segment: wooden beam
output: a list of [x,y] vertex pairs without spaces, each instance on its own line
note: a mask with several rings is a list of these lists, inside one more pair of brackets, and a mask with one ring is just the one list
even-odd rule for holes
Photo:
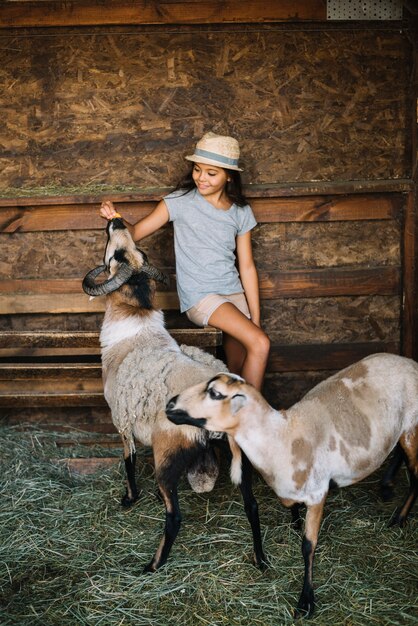
[[[0,407],[24,408],[35,407],[73,407],[96,406],[107,406],[102,392],[82,392],[78,391],[64,392],[58,392],[53,394],[43,393],[36,394],[34,391],[30,392],[22,393],[17,390],[3,393],[0,393]],[[113,428],[106,432],[114,432]],[[92,430],[96,431],[96,426]]]
[[[99,331],[94,332],[88,331],[0,331],[0,355],[5,355],[6,351],[8,356],[13,354],[17,356],[22,355],[25,350],[31,353],[41,349],[47,349],[56,354],[59,349],[64,355],[66,350],[82,350],[86,354],[100,354],[99,337]],[[190,328],[182,328],[168,329],[171,335],[178,343],[191,344],[198,346],[213,347],[221,345],[222,333],[218,329],[211,327],[194,327]]]
[[67,1],[49,0],[37,1],[16,0],[0,3],[0,27],[36,27],[69,26],[172,24],[196,24],[297,21],[306,20],[326,20],[326,0],[246,0],[230,0],[226,2],[219,0],[138,0],[133,1],[114,0],[106,2],[102,0],[79,0]]
[[260,273],[260,294],[262,299],[313,297],[374,295],[394,295],[400,293],[400,267],[388,267],[344,269],[338,268],[303,270],[293,270],[281,272]]
[[[386,267],[343,269],[338,268],[268,272],[260,273],[260,294],[263,299],[272,299],[292,297],[348,296],[361,295],[394,295],[400,292],[400,268],[390,266]],[[104,312],[106,299],[98,297],[90,300],[88,296],[81,292],[81,279],[29,280],[6,280],[0,281],[0,314],[35,313],[89,313]],[[156,292],[156,308],[171,309],[178,309],[178,298],[176,292]]]
[[[249,199],[258,223],[295,222],[357,221],[366,220],[386,220],[393,219],[401,213],[405,200],[401,194],[362,194],[346,196],[309,196],[281,198],[257,197]],[[70,230],[104,229],[105,221],[98,215],[99,201],[77,203],[40,204],[39,199],[32,203],[23,203],[15,198],[8,207],[3,198],[0,209],[0,233],[49,231]],[[114,201],[117,209],[129,222],[133,223],[149,214],[156,205],[156,201],[140,200],[118,202]]]
[[399,345],[395,343],[375,342],[366,342],[364,343],[342,344],[279,345],[273,346],[270,354],[267,371],[271,373],[275,372],[339,370],[371,354],[382,352],[387,352],[399,355]]
[[411,192],[408,197],[403,236],[403,290],[402,331],[402,343],[403,355],[412,358],[416,358],[417,347],[416,328],[417,304],[416,267],[417,261],[416,257],[417,253],[417,216],[418,192]]
[[[301,197],[307,195],[334,195],[407,193],[413,189],[414,182],[411,178],[405,179],[394,179],[331,181],[326,181],[254,184],[244,185],[244,192],[249,199],[260,198]],[[15,196],[4,193],[0,200],[0,207],[23,206],[77,204],[99,204],[104,197],[115,202],[147,202],[157,201],[170,192],[171,188],[153,188],[134,191],[120,192],[116,193],[109,189],[94,193],[83,192],[61,195],[57,194],[51,195],[47,189],[45,193],[25,192]]]
[[[44,283],[49,281],[31,281],[33,285],[31,293],[27,294],[7,292],[0,286],[1,299],[0,304],[0,314],[37,313],[49,313],[53,314],[66,313],[102,313],[105,309],[105,298],[97,298],[90,300],[88,295],[81,293],[80,279],[70,279],[66,281],[54,281],[58,282],[66,282],[69,287],[60,289],[58,285],[51,285],[51,292],[44,291]],[[155,297],[156,308],[167,309],[179,309],[177,292],[158,292]]]
[[88,378],[95,379],[101,379],[102,373],[101,363],[62,363],[58,364],[54,363],[18,363],[14,364],[4,363],[0,363],[0,380],[10,380],[14,381],[21,380],[50,379],[54,379],[57,385],[63,379],[71,379],[84,380]]
[[90,475],[110,469],[115,467],[119,464],[120,460],[118,457],[90,457],[88,458],[62,458],[50,459],[53,463],[59,466],[63,466],[68,470],[70,474],[77,475]]

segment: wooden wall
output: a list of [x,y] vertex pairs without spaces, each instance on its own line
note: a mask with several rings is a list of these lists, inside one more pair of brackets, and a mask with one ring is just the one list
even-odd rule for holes
[[29,33],[1,31],[0,103],[3,119],[0,159],[0,184],[3,189],[49,189],[52,194],[55,187],[126,189],[171,186],[183,168],[182,156],[188,153],[202,133],[208,130],[232,134],[240,139],[245,170],[244,182],[267,184],[298,181],[326,181],[405,178],[411,176],[409,121],[407,94],[411,61],[409,39],[397,30],[309,28],[288,31],[283,26],[221,27],[145,32],[138,29],[101,29],[72,31],[52,30]]
[[[241,142],[245,186],[259,222],[254,232],[254,251],[261,278],[263,325],[274,343],[266,380],[266,395],[273,403],[288,406],[317,381],[362,355],[379,350],[405,351],[405,266],[412,270],[413,247],[406,248],[406,219],[415,227],[415,207],[410,202],[412,185],[411,100],[410,81],[413,53],[408,31],[387,24],[341,25],[305,24],[61,28],[0,31],[0,102],[4,124],[0,137],[0,237],[2,249],[0,292],[2,301],[0,329],[44,328],[53,323],[56,328],[96,329],[100,319],[100,308],[89,313],[79,287],[80,278],[102,258],[104,239],[96,208],[102,196],[114,197],[127,217],[138,218],[151,209],[162,189],[172,186],[184,168],[183,159],[204,131],[234,134]],[[143,243],[153,262],[174,272],[171,226]],[[67,296],[74,306],[68,313],[51,315],[39,304],[52,285],[55,280],[57,303]],[[25,296],[29,304],[18,306]]]

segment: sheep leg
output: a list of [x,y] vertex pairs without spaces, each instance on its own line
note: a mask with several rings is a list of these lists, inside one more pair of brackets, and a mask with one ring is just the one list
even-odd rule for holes
[[129,507],[139,498],[139,492],[136,484],[135,475],[136,457],[136,453],[131,451],[127,441],[123,437],[124,455],[124,459],[127,482],[126,492],[121,501],[122,506]]
[[251,463],[242,451],[242,477],[239,485],[243,499],[245,512],[251,527],[253,539],[253,559],[256,566],[262,570],[266,569],[268,565],[268,561],[263,551],[258,509],[258,504],[253,494],[252,487],[252,477],[253,469]]
[[182,519],[178,500],[177,489],[178,483],[183,473],[192,465],[203,448],[202,444],[191,443],[178,432],[176,437],[171,431],[168,437],[167,433],[155,431],[153,435],[153,448],[156,476],[159,489],[166,508],[164,533],[157,550],[150,562],[144,567],[144,572],[153,572],[166,563],[171,549],[180,529]]
[[400,525],[398,526],[403,527],[406,521],[408,515],[418,495],[418,427],[414,434],[402,435],[399,442],[402,449],[406,457],[410,486],[409,492],[405,501],[395,512],[388,526]]
[[317,543],[320,525],[321,523],[326,496],[326,494],[321,502],[307,507],[304,535],[302,543],[302,552],[305,566],[303,588],[295,611],[294,618],[311,616],[314,610],[315,604],[313,585],[313,569],[314,555]]
[[302,526],[302,520],[300,512],[301,510],[301,505],[300,503],[296,503],[292,505],[290,509],[291,513],[291,523],[294,529],[297,530],[301,530]]
[[393,456],[386,472],[381,482],[380,489],[381,496],[383,501],[388,501],[392,499],[394,494],[393,489],[393,481],[395,476],[399,470],[401,465],[402,465],[403,459],[402,449],[399,444],[395,448]]
[[161,540],[158,548],[155,554],[149,563],[144,567],[144,573],[150,572],[154,572],[160,567],[166,563],[173,544],[177,536],[180,529],[182,519],[178,499],[177,486],[159,485],[161,495],[164,501],[166,509],[164,534]]

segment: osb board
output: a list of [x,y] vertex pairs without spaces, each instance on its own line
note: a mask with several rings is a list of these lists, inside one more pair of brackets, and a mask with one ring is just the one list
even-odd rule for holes
[[291,372],[267,374],[265,378],[263,393],[269,403],[275,408],[279,409],[283,408],[286,409],[299,400],[311,389],[317,384],[335,372],[334,371],[322,370],[315,372]]
[[222,31],[150,32],[126,30],[114,33],[105,29],[71,31],[50,30],[47,34],[5,34],[1,37],[0,98],[4,127],[0,142],[0,187],[4,188],[105,185],[117,189],[171,186],[184,168],[183,158],[205,130],[234,134],[241,141],[246,183],[277,183],[285,181],[383,179],[409,177],[409,126],[407,102],[410,50],[406,35],[399,31],[359,30],[272,30]]
[[398,221],[331,222],[319,223],[283,223],[258,225],[254,231],[253,242],[254,256],[257,267],[261,270],[287,270],[305,268],[320,268],[364,266],[395,265],[400,263],[401,228]]
[[[253,231],[254,255],[259,272],[307,268],[362,267],[400,265],[400,224],[394,220],[380,221],[307,223],[286,223],[258,225]],[[2,249],[0,272],[3,279],[19,279],[52,278],[56,279],[77,278],[81,281],[85,273],[102,262],[106,239],[105,230],[99,231],[71,231],[14,233],[1,237]],[[155,266],[174,274],[174,257],[172,227],[168,226],[141,242],[141,246]]]
[[302,344],[357,343],[371,341],[399,341],[400,329],[400,298],[396,296],[389,297],[381,296],[361,296],[357,297],[317,298],[288,298],[277,300],[262,301],[263,327],[269,336],[272,344]]

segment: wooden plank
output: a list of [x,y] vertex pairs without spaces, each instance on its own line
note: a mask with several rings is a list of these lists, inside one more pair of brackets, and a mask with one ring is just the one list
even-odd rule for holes
[[[50,430],[63,433],[83,432],[87,435],[92,435],[111,436],[115,435],[116,430],[110,418],[107,423],[99,423],[94,419],[89,421],[85,418],[76,422],[72,419],[61,417],[60,421],[55,416],[59,408],[54,406],[46,407],[37,407],[31,406],[17,408],[13,410],[9,407],[4,407],[5,418],[2,417],[2,424],[19,427],[23,424],[26,430],[30,424],[36,427],[40,427],[44,430]],[[75,408],[81,413],[89,409],[95,412],[99,410],[103,410],[103,407],[73,407],[73,409],[68,407],[65,412],[69,412]],[[32,415],[36,410],[37,418],[32,420],[28,419],[28,415]]]
[[[290,197],[347,195],[368,194],[390,194],[409,193],[414,187],[414,179],[393,179],[338,181],[322,181],[287,183],[254,184],[244,185],[244,192],[247,198],[251,200],[255,198],[285,198]],[[158,201],[173,189],[166,187],[162,187],[133,191],[121,192],[103,191],[99,193],[83,193],[59,195],[53,195],[47,190],[42,195],[28,194],[8,197],[4,194],[0,199],[0,207],[22,207],[76,205],[99,205],[104,198],[117,203],[152,203]]]
[[68,348],[87,348],[91,347],[96,348],[99,346],[99,331],[0,331],[0,349],[5,348],[29,348],[34,349],[38,347],[59,348],[59,349]]
[[[73,407],[96,406],[107,406],[102,392],[88,392],[72,391],[74,392],[49,394],[46,393],[37,395],[30,392],[20,394],[11,392],[0,394],[0,408],[5,408],[9,407],[16,408],[39,407]],[[107,432],[115,431],[111,429]],[[92,430],[96,430],[95,426]]]
[[[23,331],[0,331],[0,346],[1,354],[5,355],[5,350],[9,350],[8,354],[22,355],[22,351],[26,349],[29,354],[34,353],[41,348],[51,349],[51,354],[64,354],[77,353],[70,351],[80,350],[79,354],[99,354],[100,350],[99,341],[99,332],[85,331],[33,331],[29,332]],[[172,337],[179,343],[201,346],[216,347],[222,343],[222,332],[216,328],[210,327],[199,328],[199,327],[192,328],[168,329]]]
[[[89,296],[82,291],[82,276],[79,278],[57,279],[10,279],[0,280],[0,294],[6,294],[10,293],[21,294],[53,295],[74,294],[78,294],[88,301],[93,302],[96,300],[104,300],[104,297],[96,297],[91,300]],[[156,305],[160,308],[178,308],[178,300],[176,291],[157,291],[155,297]]]
[[350,269],[340,268],[309,270],[295,270],[280,272],[260,273],[260,294],[262,299],[273,299],[285,297],[310,297],[333,296],[364,295],[391,295],[400,293],[400,268],[392,266],[363,269]]
[[[399,293],[400,285],[400,267],[385,267],[348,269],[344,268],[279,271],[260,274],[260,293],[262,298],[268,299],[286,297],[307,297],[351,295],[389,295]],[[33,313],[82,313],[104,312],[106,299],[98,297],[90,300],[88,296],[80,292],[80,279],[58,280],[23,280],[0,280],[0,314]],[[173,292],[157,292],[156,297],[156,307],[164,309],[173,309],[178,308],[177,294]]]
[[403,280],[403,285],[404,291],[403,295],[402,326],[402,336],[403,354],[408,357],[416,359],[417,353],[416,325],[417,287],[416,259],[417,249],[417,228],[416,224],[418,205],[418,191],[409,193],[405,217],[405,223],[403,235],[403,251],[404,255]]
[[10,380],[14,381],[23,379],[27,380],[40,379],[54,379],[58,385],[61,379],[84,379],[88,378],[101,379],[102,369],[100,363],[53,363],[49,364],[43,363],[12,364],[6,363],[0,363],[0,380]]
[[134,2],[125,0],[115,0],[105,3],[101,0],[80,0],[71,2],[48,0],[38,1],[16,0],[0,4],[0,27],[33,27],[118,25],[169,24],[202,24],[240,22],[261,22],[315,20],[326,20],[326,0],[283,0],[279,2],[272,0],[230,0],[226,2],[219,0],[158,0],[151,2],[147,0],[138,0]]
[[[307,196],[295,198],[256,198],[250,199],[258,223],[277,222],[345,221],[394,219],[401,211],[403,200],[401,195],[364,194],[346,197],[330,196]],[[0,208],[0,233],[70,230],[104,229],[106,224],[98,214],[99,200],[91,203],[39,204],[20,204],[17,199],[14,204]],[[115,201],[116,208],[129,222],[134,223],[149,214],[156,205],[156,202],[143,201],[121,202]]]
[[120,458],[116,457],[91,457],[89,458],[74,458],[52,459],[52,462],[60,466],[64,466],[72,475],[92,475],[99,472],[116,467],[120,463]]
[[103,393],[102,378],[85,378],[80,374],[78,378],[74,379],[63,379],[58,381],[52,378],[44,379],[37,378],[27,379],[20,379],[12,381],[8,380],[0,380],[0,397],[12,393],[17,397],[24,396],[33,395],[34,397],[48,395],[54,396],[58,394],[66,393],[77,394],[81,395],[95,393]]
[[[88,296],[75,290],[71,291],[70,281],[66,281],[69,285],[70,292],[53,291],[50,296],[46,293],[37,293],[23,294],[19,292],[14,295],[4,295],[6,292],[0,289],[1,296],[0,301],[0,314],[33,313],[49,313],[53,314],[64,313],[89,313],[104,312],[105,308],[105,298],[95,298],[91,301]],[[177,294],[173,292],[157,292],[155,302],[157,308],[165,309],[178,309],[179,306]],[[80,286],[80,281],[75,280]],[[35,283],[38,281],[31,281]]]
[[366,343],[338,344],[284,345],[277,345],[272,347],[268,364],[268,372],[314,371],[325,370],[339,370],[371,354],[382,352],[387,352],[399,355],[399,345],[393,342],[364,342]]

